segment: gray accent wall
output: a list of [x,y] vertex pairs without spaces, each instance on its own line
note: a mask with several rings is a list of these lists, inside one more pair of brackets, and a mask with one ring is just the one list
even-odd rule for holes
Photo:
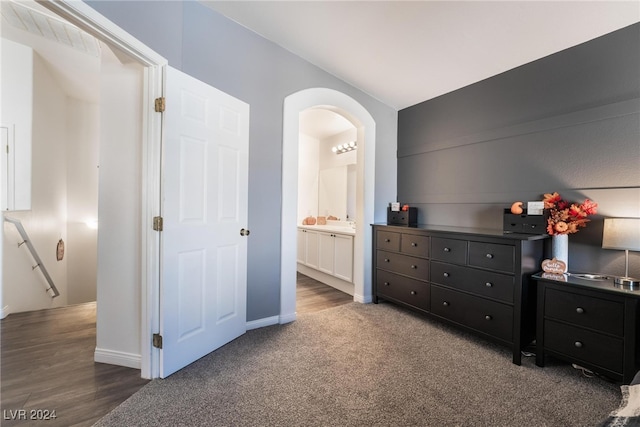
[[[599,203],[599,213],[587,227],[569,237],[569,270],[576,272],[596,272],[622,275],[624,271],[624,252],[601,249],[602,217],[640,217],[640,23],[630,26],[447,94],[402,110],[398,113],[398,201],[417,207],[420,223],[502,229],[502,211],[516,201],[541,200],[543,194],[556,191],[569,200],[581,202],[587,197]],[[630,272],[640,278],[640,253],[630,253]]]
[[[283,104],[286,97],[301,90],[320,87],[337,90],[353,98],[369,111],[376,123],[376,152],[375,213],[376,221],[384,221],[386,205],[396,195],[396,167],[397,111],[348,84],[195,1],[86,1],[90,6],[166,58],[170,65],[239,99],[250,104],[249,189],[249,227],[251,234],[248,245],[248,275],[247,320],[252,321],[280,315],[280,244],[281,228]],[[296,211],[296,206],[284,207]]]

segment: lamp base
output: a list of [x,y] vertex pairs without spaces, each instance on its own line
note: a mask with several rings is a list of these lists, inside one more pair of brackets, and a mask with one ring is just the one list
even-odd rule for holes
[[616,277],[614,280],[614,284],[619,287],[622,287],[626,289],[635,290],[640,289],[640,279],[637,279],[629,277]]

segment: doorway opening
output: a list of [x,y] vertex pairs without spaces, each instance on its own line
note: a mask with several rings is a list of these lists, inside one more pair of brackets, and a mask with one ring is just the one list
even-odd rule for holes
[[357,129],[352,122],[336,112],[321,108],[311,108],[300,113],[300,125],[298,171],[297,266],[298,273],[331,287],[350,296],[354,296],[353,271],[353,242],[356,237],[357,141]]
[[360,104],[352,98],[338,91],[325,88],[313,88],[294,93],[285,99],[284,106],[283,135],[283,167],[281,265],[281,304],[280,323],[285,323],[295,320],[296,316],[297,244],[297,238],[298,172],[300,136],[300,113],[311,108],[319,108],[337,113],[355,125],[357,150],[355,214],[355,229],[353,269],[354,301],[365,303],[371,302],[371,251],[364,248],[371,248],[371,231],[369,226],[374,220],[374,179],[376,134],[375,129],[375,122],[369,112]]
[[[121,96],[117,103],[105,108],[111,111],[111,117],[101,116],[101,140],[108,141],[108,156],[100,152],[100,196],[107,195],[109,200],[100,200],[99,225],[97,298],[100,302],[97,311],[97,343],[94,357],[96,361],[141,369],[142,378],[158,377],[159,350],[152,348],[151,332],[157,329],[158,320],[159,264],[159,236],[153,230],[153,218],[160,213],[160,199],[161,115],[153,113],[154,100],[163,96],[163,72],[168,61],[115,25],[85,3],[65,0],[54,2],[42,2],[45,8],[108,45],[120,61],[131,65],[130,81],[136,89],[117,83],[117,76],[107,73],[109,82],[116,90],[106,92],[109,97]],[[102,179],[108,157],[111,171],[108,180]],[[135,150],[133,157],[128,150]],[[110,188],[102,188],[106,182]]]
[[[2,15],[7,23],[2,26],[3,120],[14,132],[11,139],[3,140],[2,165],[7,173],[2,175],[3,193],[13,195],[11,199],[3,197],[3,210],[8,222],[4,224],[2,317],[12,313],[59,307],[96,301],[98,198],[98,154],[100,134],[100,78],[101,58],[108,48],[34,2],[2,2]],[[70,46],[60,38],[61,33],[83,38],[84,43]],[[39,22],[39,26],[24,25],[28,17]],[[62,28],[62,33],[50,31],[53,27]],[[8,19],[19,15],[22,19]],[[51,287],[52,292],[41,292]]]

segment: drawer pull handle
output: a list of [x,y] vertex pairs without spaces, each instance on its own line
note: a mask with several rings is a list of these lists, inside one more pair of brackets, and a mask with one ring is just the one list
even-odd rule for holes
[[442,250],[445,252],[450,252],[451,250],[450,248],[446,247]]
[[485,320],[489,321],[492,320],[492,316],[490,315],[485,315]]
[[383,260],[386,262],[390,262],[390,259],[386,258]]
[[415,291],[411,291],[410,294],[413,295],[417,295],[417,292]]
[[485,286],[490,288],[494,286],[493,285],[491,282],[487,282],[486,281]]
[[386,240],[385,238],[385,242],[387,243],[390,243],[391,241],[391,240],[387,238]]
[[445,307],[450,305],[448,301],[444,301],[443,303],[443,307],[444,305]]
[[577,307],[576,309],[576,313],[581,314],[585,313],[584,312],[584,309],[581,307]]
[[411,244],[412,247],[417,247],[418,246],[417,243],[413,242]]
[[443,274],[444,277],[448,277],[451,275],[447,272],[446,272],[444,273]]
[[486,256],[486,258],[491,259],[495,256],[494,255],[490,253],[487,253]]
[[579,341],[576,341],[574,344],[575,347],[577,348],[581,348],[583,347],[583,343]]
[[389,286],[391,284],[388,282],[384,282],[385,287],[386,286]]
[[411,265],[412,270],[413,269],[417,269],[417,265]]

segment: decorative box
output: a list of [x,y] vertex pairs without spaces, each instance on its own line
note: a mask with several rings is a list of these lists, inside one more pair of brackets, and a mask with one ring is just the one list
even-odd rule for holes
[[542,234],[546,234],[547,220],[547,214],[541,215],[527,215],[526,212],[522,214],[512,214],[510,209],[504,209],[503,230],[506,233]]
[[417,208],[413,207],[409,207],[407,211],[392,211],[389,206],[387,209],[387,225],[402,225],[404,226],[417,225]]

